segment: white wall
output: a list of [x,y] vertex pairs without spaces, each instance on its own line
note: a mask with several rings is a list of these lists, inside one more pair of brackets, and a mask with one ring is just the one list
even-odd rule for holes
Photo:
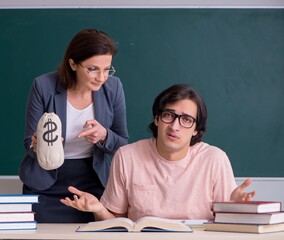
[[58,0],[0,0],[0,8],[284,8],[284,0],[174,0],[176,1],[170,0]]
[[0,176],[0,194],[10,194],[21,193],[22,191],[22,183],[19,178],[18,176]]
[[[281,201],[282,203],[282,208],[284,211],[284,178],[251,178],[253,179],[252,184],[248,187],[246,191],[251,191],[256,190],[256,195],[253,200],[266,201]],[[236,178],[236,182],[238,186],[239,185],[247,178]]]

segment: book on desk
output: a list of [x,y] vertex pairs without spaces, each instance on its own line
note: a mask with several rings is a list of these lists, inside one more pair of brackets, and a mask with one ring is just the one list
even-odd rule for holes
[[28,194],[0,194],[0,204],[5,203],[9,203],[7,204],[14,203],[38,203],[38,195]]
[[213,203],[214,217],[213,223],[209,224],[205,224],[205,229],[208,231],[219,231],[238,232],[261,233],[266,233],[280,231],[284,231],[284,212],[281,211],[281,202],[271,202],[251,201],[246,202],[223,202]]
[[229,223],[248,224],[269,224],[284,223],[284,212],[280,212],[260,213],[242,213],[222,212],[217,212],[216,214],[215,212],[215,217],[214,222],[219,223]]
[[274,224],[239,224],[221,223],[209,223],[205,225],[205,230],[207,231],[211,231],[230,232],[251,233],[270,233],[275,232],[284,231],[284,223]]
[[21,230],[36,229],[37,224],[34,216],[35,214],[32,210],[32,205],[38,202],[38,195],[22,194],[0,194],[0,230]]
[[33,230],[37,229],[37,222],[35,221],[29,221],[27,222],[0,222],[0,230]]
[[238,202],[234,201],[228,201],[224,202],[214,202],[213,205],[213,211],[216,212],[236,212],[241,213],[239,212],[252,213],[262,213],[273,212],[277,212],[281,211],[281,202],[261,201],[242,201]]
[[147,217],[147,216],[139,219],[135,222],[127,218],[119,217],[121,218],[115,218],[99,221],[93,222],[89,222],[88,224],[81,226],[77,229],[77,232],[108,231],[117,231],[140,232],[158,232],[162,231],[179,232],[192,232],[191,227],[178,220],[172,220],[163,218],[155,217]]

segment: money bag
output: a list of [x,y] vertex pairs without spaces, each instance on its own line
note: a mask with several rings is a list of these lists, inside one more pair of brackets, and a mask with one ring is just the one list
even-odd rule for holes
[[58,168],[63,164],[64,160],[64,153],[61,135],[62,135],[62,127],[60,118],[56,114],[52,112],[53,113],[44,113],[40,119],[37,126],[37,146],[36,150],[38,162],[41,167],[46,170],[52,170]]

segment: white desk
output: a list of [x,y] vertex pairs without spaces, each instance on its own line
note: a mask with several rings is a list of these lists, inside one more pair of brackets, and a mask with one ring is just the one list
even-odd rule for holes
[[214,232],[204,231],[204,228],[193,228],[194,233],[175,233],[165,232],[145,233],[111,232],[91,232],[85,233],[79,232],[75,232],[80,224],[38,224],[38,229],[34,230],[0,231],[0,239],[59,239],[65,239],[72,240],[70,239],[85,240],[89,239],[96,240],[166,240],[172,240],[176,239],[181,240],[189,240],[193,239],[198,240],[238,240],[242,239],[249,240],[284,240],[284,232],[271,233],[267,234],[254,234],[236,233]]

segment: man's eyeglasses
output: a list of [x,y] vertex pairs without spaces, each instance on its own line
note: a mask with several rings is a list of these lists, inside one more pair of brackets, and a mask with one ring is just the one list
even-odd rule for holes
[[93,66],[85,67],[80,63],[79,64],[80,66],[85,69],[87,73],[95,77],[99,77],[101,74],[102,71],[104,76],[104,77],[113,76],[116,71],[113,66],[110,66],[110,67],[103,70],[100,70]]
[[185,128],[191,128],[196,121],[197,120],[193,117],[189,115],[184,114],[180,115],[174,113],[169,111],[163,111],[160,115],[161,120],[165,123],[173,123],[178,117],[179,123],[180,125]]

